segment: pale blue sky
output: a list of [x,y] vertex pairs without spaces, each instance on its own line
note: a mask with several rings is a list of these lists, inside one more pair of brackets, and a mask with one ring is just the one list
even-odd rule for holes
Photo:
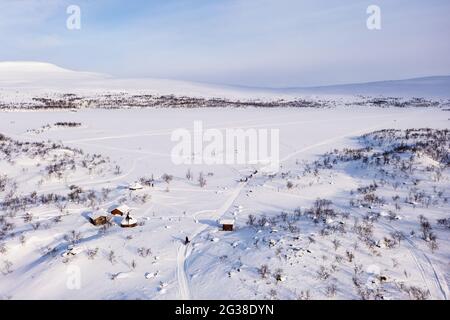
[[[431,75],[450,75],[450,0],[308,0],[137,0],[129,1],[107,0],[0,0],[0,60],[26,60],[51,62],[67,68],[100,72],[129,77],[155,77],[257,86],[304,86],[406,78]],[[382,31],[369,31],[366,27],[366,8],[372,4],[380,5],[382,12]],[[66,7],[74,3],[81,7],[82,30],[74,31],[66,30]]]

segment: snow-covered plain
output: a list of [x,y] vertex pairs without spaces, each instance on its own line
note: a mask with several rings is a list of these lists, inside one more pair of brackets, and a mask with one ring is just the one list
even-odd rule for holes
[[[342,105],[333,108],[138,108],[124,109],[26,110],[0,111],[0,269],[0,297],[10,299],[418,299],[448,299],[450,275],[449,134],[449,112],[443,108],[375,108],[362,105]],[[248,165],[175,165],[171,160],[171,133],[178,128],[192,129],[196,120],[201,120],[206,128],[274,128],[280,130],[281,171],[270,177],[259,172],[246,181],[240,181],[259,168]],[[33,80],[28,66],[22,64],[23,72],[14,83],[2,78],[2,101],[44,92],[38,76]],[[129,205],[135,228],[120,228],[123,217],[115,216],[105,226],[94,226],[88,219],[105,214],[121,204]],[[219,229],[218,219],[235,219],[235,230],[227,233]],[[50,69],[57,79],[68,72],[43,65],[46,72]],[[100,83],[105,76],[87,73],[82,75]],[[437,153],[422,149],[437,141]],[[207,186],[201,187],[197,179],[202,172]],[[404,147],[421,141],[428,142],[412,149]],[[405,131],[414,128],[430,128],[434,131]],[[128,189],[138,181],[144,188]],[[33,85],[23,84],[23,79],[32,79]],[[193,178],[186,177],[189,169]]]
[[[440,129],[448,128],[448,112],[440,109],[367,109],[363,107],[332,109],[200,109],[84,110],[76,112],[47,111],[39,112],[2,112],[0,119],[1,132],[6,136],[19,141],[55,141],[91,154],[97,153],[110,160],[89,172],[80,168],[64,172],[61,177],[49,177],[44,173],[45,159],[29,159],[25,156],[13,158],[11,163],[2,159],[1,172],[17,183],[17,194],[68,194],[72,185],[101,194],[104,188],[111,190],[103,200],[100,195],[91,206],[70,202],[62,209],[53,204],[31,206],[11,213],[3,212],[6,221],[14,224],[14,236],[6,236],[2,241],[7,251],[1,254],[1,262],[10,261],[12,273],[1,275],[0,294],[7,298],[148,299],[212,298],[223,299],[262,298],[272,297],[294,299],[309,289],[312,298],[328,298],[330,283],[337,283],[336,298],[359,298],[352,282],[355,265],[361,265],[364,281],[375,271],[388,277],[384,298],[408,298],[395,285],[401,283],[430,291],[430,298],[441,299],[448,298],[449,252],[448,230],[437,228],[439,248],[433,254],[417,235],[393,249],[378,249],[378,253],[370,252],[362,243],[358,249],[352,249],[354,233],[350,230],[344,235],[320,236],[320,227],[308,221],[301,222],[300,231],[292,233],[273,227],[251,227],[246,224],[249,215],[274,217],[283,212],[292,213],[298,208],[309,208],[317,198],[328,199],[350,214],[348,225],[352,225],[354,217],[368,213],[369,209],[357,210],[349,208],[350,191],[373,182],[370,171],[345,168],[326,170],[317,177],[302,176],[306,161],[313,161],[325,152],[346,147],[360,147],[356,137],[379,129],[401,129],[425,127]],[[174,144],[169,136],[175,128],[191,128],[194,120],[202,119],[207,127],[246,127],[280,128],[282,173],[273,178],[257,175],[246,184],[238,181],[255,168],[244,166],[177,166],[171,163],[170,152]],[[412,230],[418,231],[418,216],[423,213],[434,225],[437,218],[447,218],[450,205],[442,203],[427,209],[404,204],[399,212],[403,220],[380,223],[377,238],[390,233],[392,227],[408,233]],[[103,231],[89,223],[85,216],[92,211],[107,210],[123,201],[133,208],[132,215],[141,223],[137,228],[123,229],[115,219],[111,227]],[[271,276],[263,280],[257,270],[266,263],[274,274],[277,268],[283,269],[284,281],[277,281]],[[130,192],[127,186],[142,177],[155,178],[154,186]],[[236,232],[220,232],[216,220],[222,217],[236,219]],[[54,128],[36,133],[28,130],[63,121],[83,124],[72,128]],[[321,266],[329,267],[335,263],[338,271],[324,281],[315,275]],[[81,289],[70,290],[74,266],[80,269]],[[448,166],[442,180],[434,184],[448,197]],[[80,253],[69,257],[61,257],[72,240]],[[200,171],[208,175],[206,187],[201,188],[195,180]],[[354,252],[355,257],[352,263],[345,260],[346,251]],[[195,177],[194,181],[186,179],[185,173],[190,167]],[[160,178],[166,172],[174,177],[168,184]],[[336,237],[342,244],[335,252],[332,242]],[[286,180],[291,180],[296,184],[291,190],[286,187]],[[186,235],[192,240],[188,247],[182,243]],[[25,222],[25,213],[31,213],[33,220]],[[334,262],[336,256],[343,256],[344,262]],[[308,238],[312,233],[316,241],[309,244]],[[114,173],[116,164],[122,169]],[[76,237],[69,235],[74,229]]]

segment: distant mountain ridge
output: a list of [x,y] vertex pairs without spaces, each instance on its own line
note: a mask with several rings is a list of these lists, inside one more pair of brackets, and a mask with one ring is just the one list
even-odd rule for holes
[[375,95],[390,96],[413,97],[423,97],[446,98],[450,98],[450,76],[431,76],[429,77],[424,77],[401,80],[392,80],[349,84],[312,87],[306,87],[279,89],[283,92],[290,93],[307,93],[340,95],[344,94],[359,95]]
[[104,74],[69,70],[50,63],[26,61],[0,62],[0,86],[3,90],[10,89],[25,91],[31,88],[35,91],[39,89],[61,92],[77,91],[88,92],[123,91],[132,93],[167,94],[203,97],[216,97],[232,99],[291,99],[308,96],[353,96],[358,95],[371,96],[441,98],[450,99],[450,76],[434,76],[400,80],[394,80],[326,86],[290,88],[253,88],[229,85],[221,85],[163,79],[142,78],[136,79],[119,78]]

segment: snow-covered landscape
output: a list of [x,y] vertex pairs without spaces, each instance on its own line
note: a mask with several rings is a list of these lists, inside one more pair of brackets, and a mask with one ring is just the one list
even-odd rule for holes
[[[450,43],[448,39],[450,2],[446,0],[345,1],[265,0],[95,0],[0,0],[0,302],[17,317],[22,311],[51,313],[85,317],[97,310],[103,318],[128,317],[135,312],[163,319],[232,318],[254,316],[261,320],[305,315],[309,306],[313,315],[327,313],[360,316],[347,300],[411,300],[450,300]],[[405,311],[432,310],[417,302],[402,304],[401,317],[407,317]],[[371,309],[362,310],[377,318],[388,315],[387,304]],[[51,300],[44,306],[34,300]]]
[[[94,73],[70,71],[51,64],[31,62],[0,62],[0,298],[8,299],[448,299],[450,295],[450,131],[450,77],[444,77],[342,86],[290,89],[260,89],[155,79],[125,79]],[[180,127],[191,131],[195,122],[201,120],[206,128],[217,130],[263,128],[279,130],[280,169],[270,174],[251,164],[174,164],[171,155],[174,144],[170,135]],[[223,231],[223,225],[232,225],[232,231]]]

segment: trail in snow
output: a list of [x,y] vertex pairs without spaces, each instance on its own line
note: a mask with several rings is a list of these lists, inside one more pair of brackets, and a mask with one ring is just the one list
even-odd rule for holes
[[[173,131],[173,129],[167,129],[162,131],[149,131],[135,134],[121,135],[84,139],[64,141],[64,143],[77,143],[108,149],[119,151],[140,153],[146,155],[139,158],[134,159],[132,166],[126,173],[113,178],[86,182],[82,179],[71,181],[71,183],[75,183],[82,182],[82,186],[93,185],[97,185],[103,183],[108,183],[128,177],[135,170],[137,162],[151,156],[162,156],[169,157],[170,155],[166,154],[142,151],[143,150],[130,150],[123,148],[111,147],[100,144],[88,144],[83,142],[90,141],[100,141],[110,139],[119,139],[124,138],[157,135],[166,135]],[[286,161],[296,155],[319,146],[325,145],[347,137],[352,136],[382,127],[385,125],[383,124],[361,130],[360,130],[322,141],[320,142],[295,151],[287,155],[280,160],[281,163]],[[252,124],[243,126],[239,128],[270,126],[292,124],[291,125],[312,122],[326,122],[331,120],[303,120],[299,121],[296,121],[280,123],[271,123],[259,125]],[[56,187],[43,190],[47,192],[60,190],[60,187]],[[354,120],[366,118],[367,117],[355,117]],[[383,118],[388,116],[383,115],[375,117]],[[227,122],[225,122],[215,125],[222,125],[227,124]],[[226,129],[225,127],[220,129]]]
[[[406,237],[405,238],[409,246],[408,249],[421,273],[423,280],[429,291],[431,295],[430,287],[428,283],[428,278],[426,274],[425,268],[418,256],[418,254],[421,254],[428,265],[428,269],[432,271],[432,277],[435,288],[435,292],[440,292],[442,300],[447,300],[449,295],[448,290],[448,286],[444,278],[440,274],[437,270],[438,270],[427,255],[420,249],[416,245],[410,238]],[[382,222],[383,225],[389,228],[394,231],[399,231],[394,227]]]
[[427,261],[428,263],[431,267],[432,268],[435,281],[435,284],[437,284],[443,296],[444,300],[448,300],[449,295],[449,291],[448,284],[445,277],[438,271],[439,269],[434,265],[429,257],[421,250],[416,247],[415,244],[411,244],[415,247],[414,248],[418,249]]
[[[187,270],[186,261],[192,250],[191,245],[181,245],[178,247],[177,262],[177,277],[179,288],[180,298],[183,300],[188,300],[193,299],[190,289],[189,282],[187,274]],[[214,213],[209,217],[213,219],[218,219],[224,215],[230,208],[238,197],[244,187],[247,183],[241,181],[236,187],[223,205],[219,209],[215,210],[205,210],[197,212],[193,215],[194,220],[199,213],[207,212],[211,211]],[[203,225],[199,228],[192,234],[189,237],[192,243],[196,236],[201,233],[208,228],[208,225]]]
[[[283,122],[261,123],[242,125],[237,125],[238,121],[232,122],[225,122],[213,124],[206,127],[204,129],[212,128],[220,130],[242,128],[240,129],[251,128],[261,128],[281,126],[294,125],[312,123],[322,123],[335,122],[337,119],[316,119],[312,120],[303,120]],[[169,135],[176,129],[180,127],[175,128],[169,128],[161,130],[144,131],[144,132],[99,137],[89,138],[85,138],[70,140],[63,140],[63,144],[75,144],[88,142],[132,138]],[[347,120],[358,120],[380,118],[388,118],[392,117],[392,114],[388,115],[368,116],[361,116],[344,119]],[[241,121],[242,122],[248,122],[251,120]],[[258,120],[263,120],[267,118],[257,119]],[[287,116],[279,116],[283,118]],[[271,117],[272,119],[277,117]]]
[[[180,127],[176,127],[174,128],[170,128],[158,130],[154,130],[146,131],[138,133],[134,133],[118,135],[107,136],[91,138],[83,138],[63,141],[63,143],[70,144],[83,143],[93,141],[99,141],[120,139],[129,138],[133,138],[147,136],[156,136],[169,135],[175,130]],[[207,126],[211,128],[223,129],[230,128],[227,126],[231,125],[235,127],[237,123],[247,123],[253,121],[270,120],[274,118],[283,118],[287,115],[280,116],[264,117],[246,120],[242,120],[236,121],[237,120],[215,123]],[[243,128],[248,127],[252,127],[256,125],[247,125],[245,126],[238,126]],[[304,120],[299,122],[305,122]],[[315,119],[311,121],[316,121]]]
[[[191,252],[190,245],[181,245],[178,247],[177,258],[177,276],[179,288],[179,291],[181,299],[186,300],[192,299],[187,272],[186,261]],[[215,213],[211,218],[217,219],[224,215],[229,209],[247,183],[248,182],[240,182],[227,200]],[[282,159],[281,162],[284,162],[293,156],[316,147],[331,143],[349,136],[355,135],[357,133],[352,132],[341,136],[329,139],[323,141],[301,149],[294,152]],[[205,225],[196,230],[190,237],[191,241],[199,234],[209,227]],[[367,130],[372,130],[372,128],[362,130],[367,133]],[[383,125],[377,125],[376,128],[383,126]],[[361,132],[361,129],[357,132]],[[194,216],[198,214],[197,212]]]
[[381,128],[381,127],[385,126],[385,124],[381,124],[376,126],[359,130],[328,139],[312,145],[303,148],[295,151],[287,155],[280,160],[280,164],[281,163],[285,162],[294,156],[314,148],[317,147],[329,144],[339,140],[364,133],[370,132],[370,131]]
[[186,259],[187,255],[188,245],[182,245],[178,247],[177,260],[177,278],[179,289],[180,299],[183,300],[190,300],[191,298],[191,294],[189,285],[186,272]]
[[[307,151],[316,147],[323,146],[342,139],[367,133],[384,127],[388,124],[392,123],[392,121],[388,121],[383,123],[382,123],[375,126],[354,131],[339,136],[324,140],[315,144],[296,150],[280,159],[280,163],[285,162],[294,156],[299,154],[305,151]],[[386,118],[389,116],[383,115],[379,116],[371,117],[372,118]],[[351,119],[354,120],[363,119],[366,117],[355,117]],[[423,110],[415,112],[419,114],[426,112]],[[317,120],[317,122],[321,122],[321,120]],[[294,124],[299,122],[291,122]],[[416,114],[414,113],[411,117]]]

